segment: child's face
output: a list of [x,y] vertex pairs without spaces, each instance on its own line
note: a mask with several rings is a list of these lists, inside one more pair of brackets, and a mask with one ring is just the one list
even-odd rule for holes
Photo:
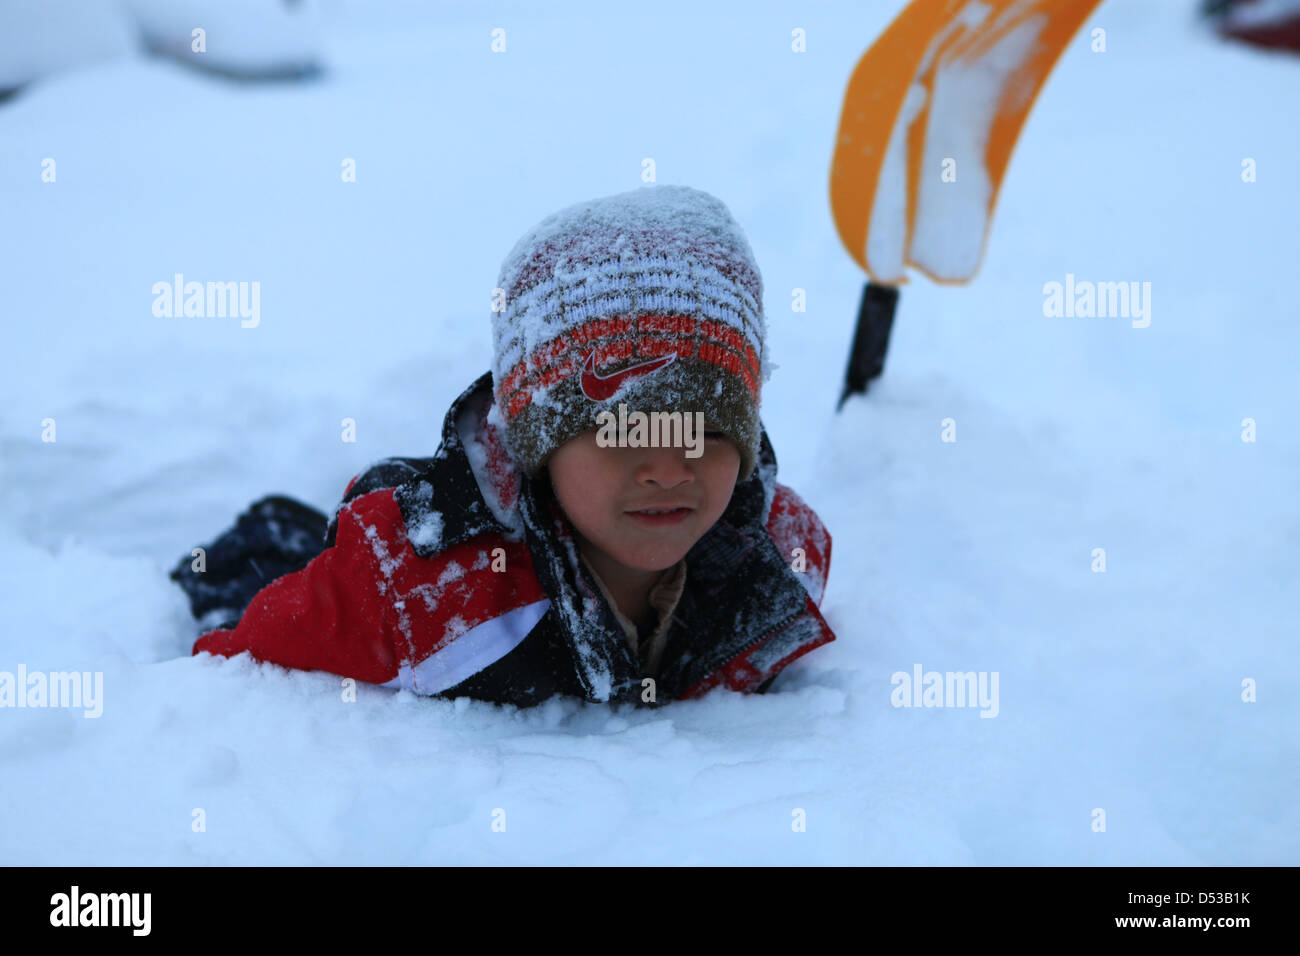
[[[719,431],[706,430],[701,455],[691,458],[682,447],[602,447],[597,444],[595,427],[558,447],[546,463],[557,499],[581,537],[622,567],[643,571],[663,570],[677,563],[725,512],[734,490],[741,460],[737,447]],[[668,508],[684,505],[689,511],[664,518],[644,518],[633,513],[640,510]]]

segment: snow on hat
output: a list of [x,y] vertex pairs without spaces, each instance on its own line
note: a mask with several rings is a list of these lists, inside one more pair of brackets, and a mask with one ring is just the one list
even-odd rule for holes
[[760,273],[746,238],[724,204],[710,194],[685,186],[653,185],[569,206],[547,217],[520,239],[504,261],[497,283],[505,306],[493,312],[495,402],[511,453],[531,477],[539,474],[554,449],[598,424],[596,415],[626,402],[628,411],[704,412],[706,423],[724,432],[741,452],[740,482],[749,478],[756,462],[761,434],[759,411],[761,384],[770,376]]

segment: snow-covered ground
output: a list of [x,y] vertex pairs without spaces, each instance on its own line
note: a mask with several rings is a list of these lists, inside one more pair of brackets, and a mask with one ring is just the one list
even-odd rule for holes
[[[241,85],[133,54],[51,74],[0,105],[0,453],[0,670],[103,672],[102,717],[65,709],[0,709],[0,862],[45,864],[534,863],[1300,864],[1300,580],[1300,388],[1298,59],[1222,43],[1195,23],[1193,2],[1110,0],[1085,24],[1044,89],[1008,171],[982,271],[968,287],[904,286],[885,378],[834,415],[862,282],[829,218],[827,175],[843,87],[856,60],[902,4],[607,6],[332,4],[323,76],[305,84]],[[840,639],[790,667],[767,697],[716,694],[651,712],[556,701],[531,711],[424,699],[367,686],[345,704],[334,676],[188,654],[196,628],[166,570],[264,492],[285,492],[329,511],[352,474],[383,456],[432,454],[448,402],[490,365],[489,301],[500,262],[520,233],[562,205],[635,187],[648,157],[662,182],[687,183],[723,198],[748,234],[764,274],[775,371],[762,410],[785,480],[819,512],[835,539],[825,614]],[[179,273],[188,280],[260,282],[260,321],[155,317],[153,285]],[[1076,280],[1151,282],[1151,323],[1043,316],[1043,285]],[[914,669],[998,673],[999,712],[891,706],[891,675]],[[1107,52],[1089,50],[1092,27],[1107,29]],[[792,29],[807,30],[807,53],[790,52]],[[790,311],[793,289],[807,290],[808,313]],[[356,420],[356,442],[340,441],[342,419]],[[945,418],[955,419],[957,442],[940,441]]]

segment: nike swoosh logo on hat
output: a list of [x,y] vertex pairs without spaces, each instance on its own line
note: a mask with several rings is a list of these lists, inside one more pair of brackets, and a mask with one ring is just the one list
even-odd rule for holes
[[594,401],[603,401],[612,397],[625,382],[651,373],[672,363],[677,357],[675,352],[642,363],[605,376],[597,374],[595,366],[595,350],[589,353],[581,373],[581,388],[584,395]]

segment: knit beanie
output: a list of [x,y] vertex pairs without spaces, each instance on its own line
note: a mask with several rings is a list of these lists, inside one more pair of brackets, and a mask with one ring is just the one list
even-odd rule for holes
[[706,192],[678,185],[653,185],[569,206],[545,218],[517,242],[502,265],[492,314],[494,411],[504,422],[507,447],[529,477],[537,477],[555,448],[598,425],[597,413],[625,411],[702,413],[708,426],[722,431],[741,452],[738,482],[751,477],[761,437],[760,388],[769,375],[760,273],[746,238],[724,204]]

